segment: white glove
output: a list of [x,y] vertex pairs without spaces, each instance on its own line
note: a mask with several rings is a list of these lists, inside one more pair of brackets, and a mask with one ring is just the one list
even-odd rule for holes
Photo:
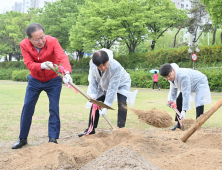
[[46,65],[46,62],[47,62],[47,65],[48,64],[52,67],[53,67],[53,63],[49,61],[48,61],[45,62],[41,63],[41,69],[45,69],[50,70],[51,68],[50,68]]
[[181,113],[180,119],[186,118],[185,117],[185,113],[187,112],[183,111]]
[[104,109],[100,110],[99,111],[100,116],[106,115],[107,113],[107,108],[102,108]]
[[71,81],[72,83],[73,81],[69,72],[68,73],[67,72],[63,78],[63,82],[68,85],[71,85],[67,82]]
[[96,94],[89,94],[89,95],[92,99],[96,100],[97,96]]

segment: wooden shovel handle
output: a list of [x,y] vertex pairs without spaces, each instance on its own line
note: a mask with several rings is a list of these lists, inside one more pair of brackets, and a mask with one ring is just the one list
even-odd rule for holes
[[107,117],[108,116],[104,115],[103,116],[108,123],[112,128],[112,129],[116,130],[116,128],[115,128]]
[[[83,91],[76,85],[72,82],[70,81],[69,80],[69,84],[79,92],[92,103],[94,103],[101,107],[103,107],[108,109],[115,110],[113,108],[99,101],[95,100],[94,100],[88,95]],[[54,67],[51,67],[46,61],[46,65],[51,69],[56,72]],[[62,79],[64,77],[61,73],[60,76]]]
[[[78,86],[73,83],[74,82],[69,81],[69,84],[79,92],[90,101],[91,101],[91,97],[81,90]],[[54,67],[51,67],[46,61],[46,65],[51,69],[56,72]],[[63,78],[64,77],[61,73],[60,77]]]

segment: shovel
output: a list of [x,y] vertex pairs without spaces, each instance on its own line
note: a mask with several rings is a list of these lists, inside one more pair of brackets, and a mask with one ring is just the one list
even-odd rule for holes
[[[114,110],[113,108],[99,101],[93,99],[83,91],[76,85],[72,82],[70,81],[69,80],[69,84],[79,92],[92,103],[96,104],[100,107],[109,109]],[[51,69],[56,72],[54,68],[55,67],[51,67],[46,61],[46,65]],[[60,77],[62,78],[64,77],[61,73]]]
[[[113,108],[99,101],[93,99],[83,91],[76,85],[72,82],[70,81],[69,80],[69,84],[79,92],[92,103],[93,103],[99,106],[100,107],[109,109],[114,110]],[[104,116],[103,116],[110,126],[114,129],[116,129],[109,120],[106,116],[105,114]],[[46,65],[51,69],[56,72],[54,67],[51,67],[46,61]],[[60,77],[62,78],[64,77],[61,73]]]

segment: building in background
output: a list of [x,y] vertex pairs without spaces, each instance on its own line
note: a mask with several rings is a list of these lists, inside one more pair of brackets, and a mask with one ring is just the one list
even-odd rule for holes
[[13,11],[22,12],[22,3],[20,2],[15,2],[15,4],[12,8]]

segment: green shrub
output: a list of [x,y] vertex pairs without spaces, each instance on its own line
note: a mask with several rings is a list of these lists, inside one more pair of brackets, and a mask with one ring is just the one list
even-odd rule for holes
[[73,74],[72,72],[71,76],[73,80],[73,83],[77,85],[80,85],[81,84],[81,80],[82,74]]
[[80,84],[83,85],[89,85],[88,78],[88,74],[82,74],[82,76],[80,80]]
[[14,70],[12,74],[12,80],[15,81],[28,81],[28,80],[27,76],[31,73],[30,72],[29,70]]
[[0,80],[11,80],[12,78],[12,74],[13,70],[11,69],[0,69]]

